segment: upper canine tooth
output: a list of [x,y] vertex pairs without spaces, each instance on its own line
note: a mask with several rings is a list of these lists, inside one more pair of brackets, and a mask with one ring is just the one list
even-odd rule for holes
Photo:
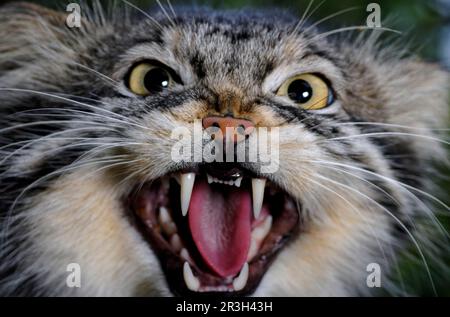
[[245,263],[241,270],[241,271],[238,276],[233,281],[233,287],[235,291],[240,291],[245,288],[246,285],[248,280],[249,272],[249,267],[248,263]]
[[253,202],[253,208],[254,218],[256,219],[259,217],[263,203],[264,197],[264,192],[266,183],[266,179],[257,179],[253,178],[252,181]]
[[194,275],[190,266],[188,262],[185,262],[183,268],[183,275],[185,283],[189,290],[196,292],[200,289],[200,281]]
[[195,173],[189,173],[185,174],[182,174],[181,177],[181,192],[180,190],[181,198],[181,205],[182,215],[185,216],[187,215],[190,203],[191,196],[195,181]]
[[213,177],[208,174],[207,173],[207,178],[208,184],[214,183],[212,182],[214,181]]

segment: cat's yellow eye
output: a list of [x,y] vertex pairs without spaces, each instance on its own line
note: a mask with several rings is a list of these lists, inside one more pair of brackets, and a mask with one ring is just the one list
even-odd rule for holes
[[147,96],[151,94],[159,93],[166,89],[170,87],[173,82],[172,78],[168,71],[162,67],[153,65],[150,63],[142,63],[137,65],[131,70],[128,81],[128,86],[131,91],[135,94],[142,96]]
[[318,110],[326,107],[330,105],[334,102],[334,94],[326,82],[318,76],[311,74],[302,74],[291,78],[282,85],[276,94],[280,96],[285,96],[306,110]]

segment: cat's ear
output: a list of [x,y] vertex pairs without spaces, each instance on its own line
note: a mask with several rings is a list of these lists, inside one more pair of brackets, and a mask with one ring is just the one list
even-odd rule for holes
[[450,89],[450,73],[438,65],[417,60],[401,61],[394,67],[390,71],[386,69],[386,75],[384,83],[379,87],[384,86],[387,94],[385,109],[389,115],[388,117],[393,123],[402,124],[413,127],[419,127],[431,129],[439,129],[446,128],[448,124]]
[[[64,34],[66,26],[66,21],[69,13],[52,10],[38,5],[25,2],[16,2],[0,7],[0,35],[2,39],[0,46],[5,51],[5,45],[17,46],[40,41],[45,42],[54,37],[61,38]],[[13,45],[13,41],[17,41],[17,45]]]
[[42,6],[26,2],[14,2],[0,7],[1,21],[3,23],[7,22],[11,23],[13,19],[20,24],[25,27],[33,26],[37,26],[39,19],[43,20],[51,24],[59,25],[65,23],[67,17],[66,13],[53,10],[47,8]]
[[69,28],[66,23],[70,12],[52,10],[38,5],[24,2],[17,2],[9,4],[0,7],[0,79],[2,86],[10,86],[28,80],[24,77],[31,77],[45,69],[47,73],[55,71],[70,59],[74,58],[81,42],[80,38],[84,38],[89,30],[85,24],[80,28]]
[[445,157],[441,141],[435,142],[438,138],[446,138],[445,130],[449,127],[450,101],[450,73],[436,64],[428,63],[415,59],[400,60],[393,65],[383,65],[384,71],[379,73],[378,84],[379,89],[384,90],[383,111],[386,116],[386,121],[391,124],[404,126],[412,129],[401,129],[401,132],[412,133],[420,136],[410,138],[411,143],[422,155],[430,157]]
[[372,53],[358,55],[353,53],[349,59],[352,66],[348,68],[349,73],[353,79],[349,98],[344,104],[348,111],[360,119],[383,124],[389,124],[392,129],[396,126],[403,126],[398,128],[398,132],[420,135],[407,137],[404,139],[413,146],[421,155],[429,157],[435,156],[443,157],[442,144],[432,141],[436,138],[442,138],[442,130],[448,128],[449,120],[449,112],[450,73],[438,65],[425,62],[413,57],[405,58],[390,55],[386,58],[373,58]]

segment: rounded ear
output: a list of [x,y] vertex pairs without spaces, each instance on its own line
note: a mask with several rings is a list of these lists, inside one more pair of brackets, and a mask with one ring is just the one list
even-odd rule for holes
[[[66,23],[67,19],[71,12],[53,10],[34,4],[23,2],[14,2],[0,7],[0,87],[36,87],[56,78],[60,78],[71,71],[69,64],[73,65],[86,48],[87,44],[91,38],[89,34],[95,34],[93,25],[82,19],[80,28],[69,28]],[[45,74],[46,78],[39,78]]]
[[67,14],[63,12],[59,12],[45,8],[41,6],[24,2],[17,2],[0,7],[0,76],[6,71],[10,71],[16,68],[23,67],[24,63],[41,58],[46,54],[46,48],[50,42],[57,43],[63,40]]
[[387,117],[387,122],[396,125],[411,127],[411,129],[402,129],[402,132],[418,135],[417,137],[412,136],[407,139],[421,157],[426,159],[447,160],[447,154],[443,143],[437,140],[440,139],[445,140],[448,134],[444,131],[449,127],[450,93],[450,73],[442,68],[438,65],[424,62],[417,60],[400,61],[395,70],[392,70],[390,74],[386,68],[387,77],[385,90],[389,97],[384,107]]
[[416,60],[407,60],[405,61],[400,61],[396,71],[387,72],[388,76],[386,79],[386,89],[389,96],[385,109],[389,115],[388,118],[391,123],[432,130],[448,128],[449,119],[450,81],[450,73],[437,65]]
[[[346,101],[346,106],[350,112],[365,121],[385,123],[393,125],[390,129],[405,134],[404,140],[415,149],[417,154],[425,159],[434,158],[443,159],[447,156],[441,142],[437,141],[438,138],[443,139],[444,130],[448,128],[449,123],[450,79],[450,73],[437,64],[427,63],[412,57],[404,58],[397,56],[379,54],[377,57],[377,47],[370,47],[371,51],[364,54],[349,56],[349,66],[347,70],[352,79],[351,93]],[[406,133],[412,135],[407,138]],[[397,129],[393,126],[402,126]]]
[[[52,10],[39,5],[26,2],[18,2],[10,3],[0,8],[2,19],[9,15],[11,19],[12,18],[16,17],[30,17],[34,16],[35,18],[40,17],[46,21],[51,24],[60,25],[65,23],[67,15],[66,13]],[[28,20],[28,22],[32,22],[32,20]]]
[[419,156],[425,159],[431,159],[447,161],[447,153],[441,140],[445,140],[448,135],[444,132],[448,127],[449,122],[450,80],[450,73],[436,64],[427,63],[416,59],[407,59],[389,63],[382,67],[378,81],[378,86],[383,85],[383,110],[386,115],[386,122],[395,125],[400,125],[408,128],[399,129],[395,132],[412,134],[404,139],[416,150]]

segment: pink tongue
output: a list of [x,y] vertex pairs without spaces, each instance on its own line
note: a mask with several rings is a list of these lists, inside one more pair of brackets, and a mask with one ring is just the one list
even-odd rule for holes
[[188,215],[189,219],[189,225],[194,242],[208,267],[221,277],[233,276],[237,275],[245,263],[247,259],[251,238],[251,221],[252,217],[251,206],[251,198],[249,193],[245,190],[233,189],[227,194],[213,190],[204,180],[195,181],[195,184],[191,198],[190,207]]

